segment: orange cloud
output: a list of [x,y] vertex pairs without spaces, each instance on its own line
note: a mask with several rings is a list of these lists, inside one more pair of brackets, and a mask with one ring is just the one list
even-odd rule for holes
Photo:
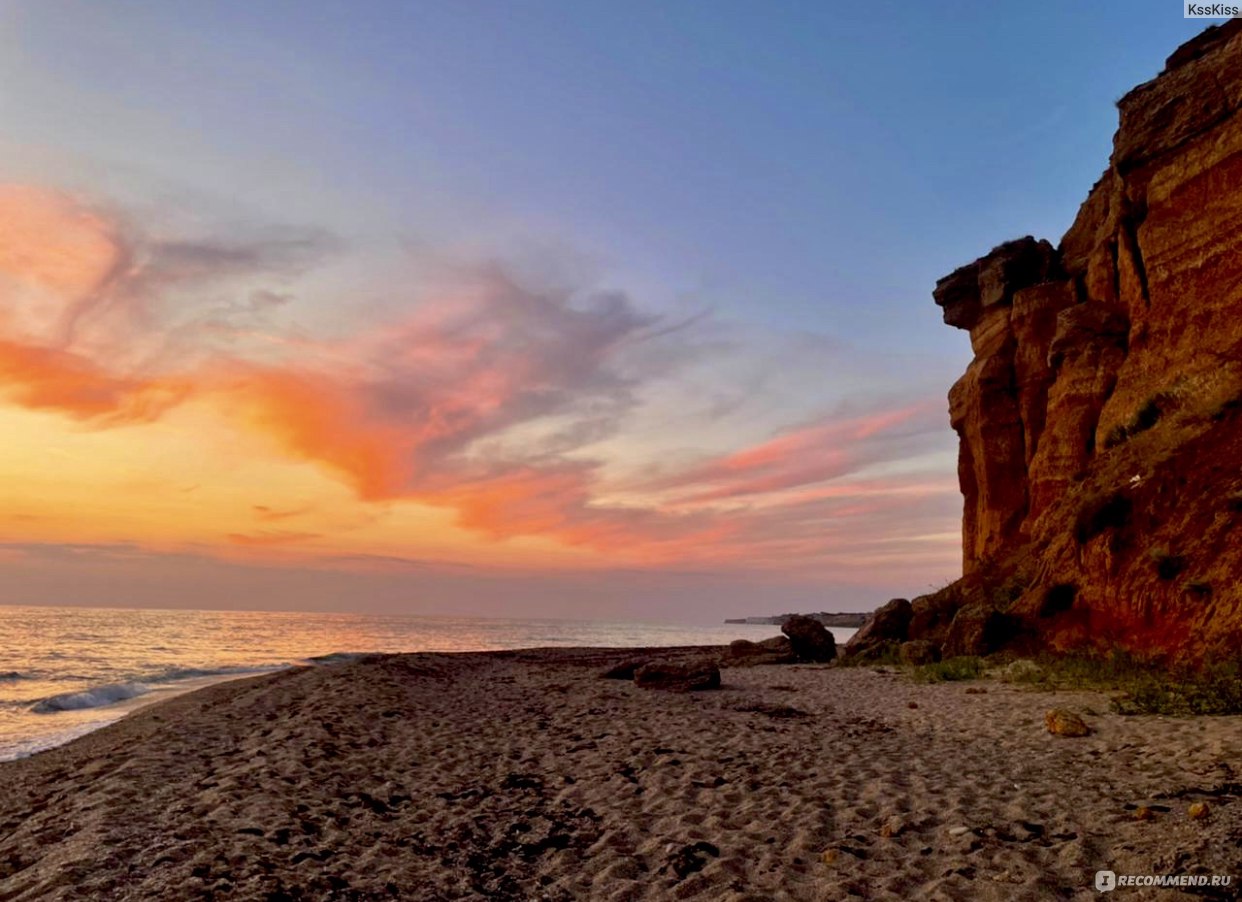
[[[476,268],[449,294],[411,299],[400,318],[334,340],[284,337],[264,317],[290,299],[266,281],[306,267],[328,244],[319,233],[295,230],[230,241],[158,239],[55,192],[14,186],[0,191],[0,395],[22,407],[55,412],[102,427],[153,421],[189,399],[211,404],[238,426],[260,435],[285,457],[318,465],[350,486],[363,502],[411,501],[454,511],[459,526],[492,540],[535,536],[641,563],[752,562],[783,566],[800,557],[831,555],[824,536],[863,555],[858,536],[844,536],[829,527],[844,522],[875,529],[908,508],[910,488],[877,480],[864,492],[858,475],[870,465],[919,451],[919,437],[941,426],[943,403],[905,404],[860,416],[827,418],[637,487],[642,503],[601,502],[602,464],[587,454],[591,440],[616,428],[638,404],[637,381],[619,364],[627,349],[669,331],[618,293],[533,290],[493,266]],[[289,529],[228,532],[232,545],[263,548],[304,543],[318,535]],[[256,505],[246,516],[266,523],[293,515]],[[924,536],[941,509],[935,499],[915,531]]]
[[130,377],[113,374],[89,359],[68,351],[24,345],[8,341],[0,341],[0,390],[11,400],[27,408],[57,410],[79,419],[113,423],[152,421],[185,398],[192,389],[189,383],[178,379]]

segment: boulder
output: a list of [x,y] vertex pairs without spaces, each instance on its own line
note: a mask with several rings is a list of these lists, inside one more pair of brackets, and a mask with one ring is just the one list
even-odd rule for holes
[[1017,629],[1012,619],[1003,614],[980,603],[971,603],[958,610],[951,623],[941,650],[943,657],[948,658],[962,656],[984,656],[996,651],[1017,634]]
[[677,692],[682,692],[718,689],[721,684],[720,672],[716,663],[708,659],[680,662],[665,661],[648,663],[637,668],[633,675],[634,682],[639,688],[656,689]]
[[909,599],[897,598],[890,601],[873,612],[846,644],[846,654],[866,657],[868,653],[892,644],[903,642],[908,638],[908,631],[912,615],[912,608]]
[[782,625],[782,632],[788,637],[795,655],[799,661],[823,663],[835,660],[837,653],[835,639],[832,633],[827,630],[819,620],[803,616],[793,616]]
[[956,593],[946,590],[941,591],[914,599],[911,605],[911,617],[908,629],[908,638],[929,640],[935,644],[942,644],[955,614],[963,602]]
[[940,651],[934,643],[926,640],[913,640],[902,643],[899,649],[899,658],[904,665],[920,666],[937,662],[940,658]]
[[758,642],[742,639],[732,642],[722,659],[722,666],[748,666],[782,664],[792,663],[797,660],[790,640],[782,635]]

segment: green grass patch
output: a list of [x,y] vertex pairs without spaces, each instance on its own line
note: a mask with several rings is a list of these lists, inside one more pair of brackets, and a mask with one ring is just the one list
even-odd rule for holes
[[1114,709],[1123,714],[1156,714],[1178,716],[1201,715],[1242,715],[1242,666],[1236,663],[1206,665],[1202,670],[1146,675],[1125,686],[1123,695],[1114,700]]
[[1008,682],[1025,683],[1049,689],[1086,690],[1116,690],[1152,673],[1151,666],[1124,653],[1118,652],[1106,655],[1041,656],[1026,667],[1011,666],[1005,677]]
[[1136,659],[1123,653],[1040,658],[1026,666],[1011,666],[1002,676],[1007,682],[1025,684],[1047,690],[1089,690],[1117,693],[1112,703],[1116,713],[1177,716],[1242,714],[1242,661],[1208,665],[1200,669],[1180,668],[1171,670]]
[[894,666],[900,664],[900,643],[895,641],[885,641],[874,647],[862,652],[854,651],[848,654],[839,655],[837,659],[838,665],[844,667],[881,666],[889,665]]
[[930,664],[919,666],[913,670],[912,677],[916,682],[927,683],[974,680],[980,678],[984,672],[984,663],[981,658],[969,656],[961,656]]

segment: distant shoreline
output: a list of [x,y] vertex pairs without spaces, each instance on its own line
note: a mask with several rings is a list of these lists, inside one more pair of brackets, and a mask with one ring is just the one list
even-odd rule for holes
[[795,616],[805,616],[819,621],[827,627],[856,628],[861,627],[868,617],[869,613],[846,612],[840,613],[818,612],[800,615],[791,613],[766,616],[755,616],[740,618],[729,618],[724,620],[724,624],[767,625],[783,626],[786,621]]

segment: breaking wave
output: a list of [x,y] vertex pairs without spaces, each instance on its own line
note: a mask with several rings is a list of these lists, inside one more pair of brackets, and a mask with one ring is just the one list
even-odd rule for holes
[[138,697],[152,691],[145,684],[134,682],[125,682],[106,685],[84,690],[54,695],[37,702],[29,709],[33,712],[44,714],[101,707]]

